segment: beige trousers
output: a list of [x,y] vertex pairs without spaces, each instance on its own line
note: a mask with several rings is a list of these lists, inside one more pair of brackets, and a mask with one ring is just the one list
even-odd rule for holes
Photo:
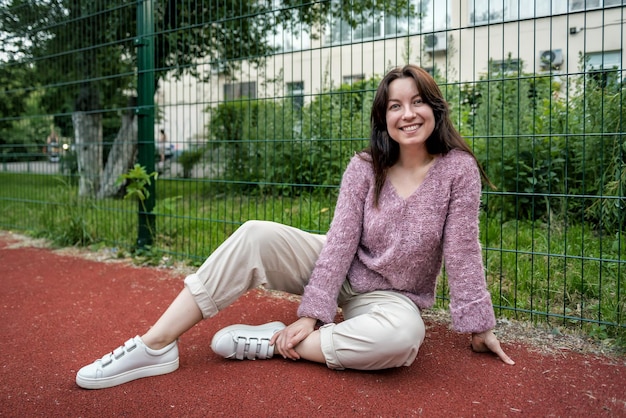
[[[306,232],[299,229],[276,223],[263,221],[247,221],[213,252],[196,273],[185,278],[185,285],[193,295],[205,318],[212,317],[249,290],[262,285],[268,288],[301,295],[314,267],[317,258],[325,242],[325,236]],[[419,310],[413,302],[405,296],[391,291],[376,291],[360,294],[353,291],[346,279],[339,296],[338,303],[343,310],[344,322],[323,325],[320,329],[321,343],[327,366],[332,369],[343,369],[374,370],[411,365],[425,336],[425,328]]]

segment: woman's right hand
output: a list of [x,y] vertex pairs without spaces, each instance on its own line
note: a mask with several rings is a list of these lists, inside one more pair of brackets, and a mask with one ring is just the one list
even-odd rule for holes
[[472,333],[471,345],[472,349],[476,352],[488,352],[490,351],[494,353],[505,363],[510,365],[514,365],[515,363],[503,350],[497,338],[491,329],[480,333]]
[[300,359],[300,355],[296,352],[295,347],[313,332],[317,321],[315,318],[302,317],[297,320],[282,330],[274,334],[269,343],[274,346],[274,351],[280,353],[285,358],[296,360]]

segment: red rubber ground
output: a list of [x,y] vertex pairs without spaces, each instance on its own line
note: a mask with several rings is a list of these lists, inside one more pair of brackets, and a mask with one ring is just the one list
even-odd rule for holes
[[302,417],[314,416],[541,417],[547,416],[570,417],[626,416],[626,365],[624,359],[606,358],[566,352],[557,356],[540,355],[521,345],[505,345],[506,352],[518,363],[513,367],[505,365],[492,355],[472,353],[467,336],[456,334],[443,325],[429,323],[425,344],[412,367],[375,372],[332,371],[321,365],[277,359],[262,361],[229,361],[214,356],[209,346],[212,335],[223,326],[240,322],[256,324],[274,320],[294,321],[297,302],[271,296],[261,291],[251,292],[212,320],[202,322],[180,339],[181,365],[179,370],[169,375],[140,380],[111,389],[92,391],[77,388],[74,379],[78,369],[143,331],[152,323],[181,289],[181,279],[164,270],[134,267],[120,263],[100,263],[76,257],[58,255],[47,249],[27,248],[10,248],[10,234],[0,234],[0,323],[2,327],[0,390],[0,415],[16,417],[107,417],[114,416],[137,417],[277,416]]

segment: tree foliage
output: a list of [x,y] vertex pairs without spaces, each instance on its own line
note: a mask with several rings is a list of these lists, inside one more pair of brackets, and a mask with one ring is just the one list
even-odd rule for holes
[[[77,109],[93,110],[101,107],[117,93],[132,86],[134,75],[136,48],[134,41],[137,26],[136,1],[110,0],[89,1],[73,0],[8,0],[0,16],[0,51],[36,61],[47,69],[40,74],[43,84],[55,85],[61,81],[78,84],[79,90],[72,89],[67,93],[75,97]],[[315,36],[331,16],[339,17],[355,26],[377,11],[385,11],[400,16],[416,13],[409,0],[326,1],[284,0],[265,1],[249,0],[191,2],[180,0],[154,1],[156,81],[171,72],[177,75],[189,73],[202,78],[199,62],[218,62],[228,71],[234,70],[243,59],[257,64],[276,49],[268,40],[268,35],[275,33],[281,28],[290,28],[295,25]]]
[[[126,0],[5,0],[0,15],[0,52],[15,54],[22,60],[32,62],[40,85],[46,89],[41,103],[47,113],[53,114],[64,135],[76,133],[76,141],[89,146],[102,147],[102,138],[116,138],[115,143],[123,136],[101,129],[112,125],[119,130],[119,114],[132,106],[131,101],[136,89],[136,57],[137,39],[137,2]],[[379,10],[401,16],[415,12],[409,0],[324,1],[284,0],[265,1],[249,0],[191,2],[180,0],[153,1],[155,29],[154,35],[149,41],[154,43],[155,88],[166,74],[178,77],[187,73],[201,81],[211,74],[206,65],[218,65],[223,72],[233,74],[244,60],[257,65],[276,49],[268,40],[281,29],[296,26],[315,36],[331,16],[339,17],[355,26]],[[97,137],[78,138],[78,133],[87,131],[73,125],[73,121],[91,126],[101,123]],[[90,185],[100,175],[97,169],[90,173]],[[79,159],[79,171],[84,174],[80,166],[93,168],[87,161],[81,164]],[[92,155],[107,155],[106,143],[103,151]],[[71,116],[76,112],[86,113],[80,117]]]
[[[32,112],[33,105],[37,103],[40,95],[32,88],[34,77],[32,66],[11,59],[0,67],[0,145],[2,145],[1,153],[6,154],[10,153],[14,154],[25,153],[30,144],[37,144],[37,137],[28,132],[32,125],[27,118],[21,122],[19,119]],[[8,147],[7,144],[14,144],[14,147]],[[41,142],[45,141],[45,134]]]
[[27,105],[26,101],[32,89],[28,87],[31,86],[34,78],[32,67],[26,64],[20,63],[13,59],[11,59],[0,67],[0,89],[3,100],[0,100],[0,115],[3,117],[0,120],[0,129],[4,129],[11,125],[11,121],[9,117],[16,117],[24,113]]

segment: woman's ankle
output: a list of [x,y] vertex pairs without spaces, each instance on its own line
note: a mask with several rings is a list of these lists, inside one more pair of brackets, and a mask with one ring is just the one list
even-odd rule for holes
[[170,344],[175,340],[158,337],[152,336],[149,332],[140,337],[145,345],[149,348],[153,350],[159,350],[165,347]]

